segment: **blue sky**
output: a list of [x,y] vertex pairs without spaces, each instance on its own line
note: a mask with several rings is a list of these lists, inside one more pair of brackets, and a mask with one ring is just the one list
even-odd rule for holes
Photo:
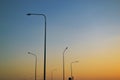
[[[91,55],[95,56],[96,55],[100,55],[99,52],[97,53],[99,54],[91,54],[98,51],[99,51],[106,49],[106,47],[110,42],[111,44],[110,46],[116,42],[116,44],[119,44],[120,29],[119,24],[120,26],[120,1],[118,0],[65,0],[13,0],[0,0],[0,38],[1,36],[0,43],[0,51],[1,55],[0,57],[0,61],[3,71],[5,66],[7,67],[12,65],[15,67],[14,61],[17,65],[19,61],[19,63],[21,63],[25,60],[24,64],[28,63],[30,59],[26,60],[29,56],[27,56],[26,52],[31,51],[39,55],[40,55],[39,60],[41,60],[41,65],[42,67],[43,53],[43,45],[44,21],[43,23],[44,19],[42,16],[28,16],[25,14],[30,13],[42,13],[46,14],[47,18],[47,49],[48,55],[47,53],[48,61],[48,66],[59,65],[58,63],[61,63],[61,57],[58,58],[58,61],[53,59],[58,56],[62,56],[61,54],[65,47],[68,46],[69,48],[68,52],[70,53],[68,57],[74,56],[77,60],[79,57],[86,58]],[[88,52],[90,51],[90,53],[86,52],[86,48]],[[70,63],[71,60],[68,59]],[[53,65],[54,61],[56,61],[55,64],[54,63]],[[104,54],[107,55],[109,54]]]

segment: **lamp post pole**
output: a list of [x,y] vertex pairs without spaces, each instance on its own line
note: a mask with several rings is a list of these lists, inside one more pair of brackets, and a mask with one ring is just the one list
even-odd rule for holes
[[35,56],[35,80],[37,80],[37,75],[36,77],[37,73],[37,55],[34,54],[30,52],[27,53],[30,54],[34,56]]
[[63,52],[63,76],[63,80],[65,80],[65,68],[64,67],[65,67],[64,63],[65,65],[64,57],[65,51],[69,48],[67,47],[66,47]]
[[51,80],[53,80],[53,72],[57,70],[55,69],[51,71]]
[[72,68],[72,64],[74,63],[78,63],[78,61],[75,61],[70,63],[71,71],[71,79],[73,80],[73,74],[72,71],[73,73]]
[[46,15],[44,14],[39,14],[29,13],[26,15],[30,15],[28,16],[33,15],[39,15],[44,17],[44,25],[45,23],[44,32],[44,80],[46,80],[46,24],[47,26],[46,19]]

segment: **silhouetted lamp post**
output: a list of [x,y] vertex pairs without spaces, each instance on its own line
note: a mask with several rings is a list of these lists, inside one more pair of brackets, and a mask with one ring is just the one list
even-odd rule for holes
[[36,76],[37,74],[37,55],[34,54],[30,52],[28,52],[28,54],[33,55],[35,58],[35,80],[37,80]]
[[65,51],[69,48],[67,47],[66,47],[63,52],[63,80],[65,80],[65,71],[64,66],[65,68],[64,63],[65,65],[64,57]]
[[72,69],[72,64],[74,63],[78,63],[80,61],[75,61],[70,63],[71,71],[71,79],[73,80],[73,76]]
[[46,80],[46,15],[44,14],[39,14],[29,13],[26,15],[31,16],[29,15],[34,15],[43,16],[44,18],[44,25],[45,23],[44,30],[44,80]]
[[53,72],[57,70],[55,69],[54,68],[51,72],[51,80],[53,80]]

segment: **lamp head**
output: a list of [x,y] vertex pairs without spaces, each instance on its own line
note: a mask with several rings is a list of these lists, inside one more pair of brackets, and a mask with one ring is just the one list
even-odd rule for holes
[[31,54],[29,51],[28,54]]
[[68,49],[68,47],[65,48]]
[[78,62],[80,61],[76,61],[74,62]]
[[29,16],[32,14],[28,13],[29,14],[25,14]]

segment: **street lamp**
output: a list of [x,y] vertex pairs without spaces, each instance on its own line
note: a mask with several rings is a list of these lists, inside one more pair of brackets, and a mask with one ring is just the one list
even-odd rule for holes
[[36,76],[37,74],[37,55],[34,54],[30,52],[28,52],[28,54],[33,55],[35,58],[35,80],[37,80]]
[[72,64],[74,63],[78,63],[80,61],[75,61],[70,63],[71,71],[71,79],[73,80],[72,68]]
[[28,13],[29,14],[25,14],[29,16],[32,15],[39,15],[44,17],[44,22],[45,26],[44,27],[44,80],[46,80],[46,15],[44,14],[40,14]]
[[55,69],[54,68],[51,72],[51,80],[53,80],[53,72],[57,70]]
[[66,47],[63,52],[63,80],[65,80],[65,71],[64,66],[65,68],[64,63],[65,65],[64,57],[65,51],[69,48],[67,47]]

